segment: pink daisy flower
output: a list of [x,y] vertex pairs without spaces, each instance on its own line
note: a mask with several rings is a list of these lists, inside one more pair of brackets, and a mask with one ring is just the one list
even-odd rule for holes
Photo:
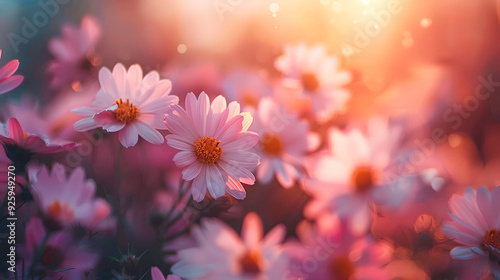
[[[35,273],[41,273],[41,278],[36,277],[39,275],[32,275],[37,279],[83,279],[85,272],[90,271],[98,260],[98,256],[81,250],[74,245],[68,232],[64,231],[59,231],[50,235],[43,249],[44,249],[41,259],[35,269]],[[26,226],[25,235],[26,241],[23,254],[24,255],[25,271],[31,262],[37,248],[42,244],[46,231],[40,219],[32,217]],[[18,272],[22,271],[22,266],[18,264]]]
[[308,47],[303,44],[293,46],[287,45],[284,49],[284,54],[275,61],[275,67],[284,74],[284,78],[281,83],[284,88],[292,89],[295,93],[285,98],[293,103],[296,101],[303,102],[309,100],[312,111],[316,114],[318,118],[323,119],[330,117],[334,113],[343,110],[346,102],[350,96],[350,92],[342,87],[351,81],[352,78],[350,72],[339,70],[339,62],[337,57],[327,55],[325,46],[320,46]]
[[262,158],[257,170],[257,177],[260,182],[265,183],[270,182],[274,175],[275,175],[281,185],[286,188],[292,187],[296,180],[303,176],[303,164],[308,148],[308,139],[309,127],[307,123],[299,120],[296,115],[286,114],[283,106],[279,106],[271,98],[265,98],[259,103],[256,121],[252,124],[251,129],[258,132],[260,137],[258,148],[258,154]]
[[[12,90],[19,86],[23,81],[24,79],[25,78],[21,75],[13,75],[17,70],[19,66],[19,61],[17,60],[11,60],[11,61],[7,63],[7,64],[0,68],[0,94],[3,94]],[[2,54],[2,50],[0,48],[0,59]]]
[[451,222],[445,222],[441,229],[446,235],[462,245],[453,249],[450,253],[453,259],[466,260],[475,273],[477,278],[487,277],[492,274],[495,279],[500,278],[500,221],[499,208],[498,204],[500,200],[500,187],[496,187],[490,192],[487,188],[483,187],[476,190],[469,187],[465,190],[464,196],[453,195],[449,202]]
[[53,154],[72,149],[78,145],[75,143],[70,143],[62,145],[50,145],[46,139],[39,136],[29,134],[23,130],[16,118],[10,118],[8,122],[8,128],[2,134],[2,130],[0,130],[0,143],[3,147],[7,156],[15,167],[17,173],[24,172],[26,164],[35,157],[45,155]]
[[312,179],[305,183],[305,190],[313,196],[313,200],[307,205],[304,211],[306,216],[312,218],[324,211],[333,211],[343,219],[347,220],[351,229],[358,234],[364,234],[368,228],[372,219],[373,204],[390,207],[394,209],[398,209],[411,193],[414,183],[411,176],[389,180],[385,175],[391,161],[391,157],[400,137],[400,130],[390,126],[386,120],[374,118],[368,124],[368,128],[366,133],[358,129],[350,129],[347,133],[334,128],[329,131],[329,144],[331,151],[316,157],[311,157],[308,165]]
[[[297,228],[297,234],[302,244],[294,244],[291,241],[287,247],[287,251],[293,259],[291,268],[287,273],[285,279],[300,279],[305,280],[328,279],[342,280],[355,279],[390,279],[384,266],[391,261],[392,255],[390,245],[374,241],[367,237],[356,237],[351,235],[344,227],[339,224],[332,223],[331,218],[325,223],[321,220],[319,225],[314,226],[307,222],[302,222]],[[315,269],[311,269],[311,260],[314,260]]]
[[105,67],[100,70],[99,77],[101,88],[90,107],[73,109],[72,112],[79,115],[87,116],[87,118],[77,121],[74,125],[74,129],[78,131],[85,131],[99,127],[109,132],[118,132],[119,141],[125,148],[137,145],[139,135],[147,141],[153,144],[162,144],[164,139],[158,129],[166,129],[163,119],[170,105],[178,103],[178,97],[169,95],[172,83],[168,80],[160,80],[157,72],[152,71],[144,77],[140,66],[136,64],[131,66],[128,72],[122,64],[117,64],[114,68],[112,73]]
[[242,238],[232,229],[221,221],[207,219],[202,221],[201,226],[192,228],[192,234],[198,244],[196,248],[185,249],[178,252],[180,261],[172,267],[172,272],[184,279],[223,280],[248,280],[252,279],[265,280],[280,279],[287,267],[288,261],[279,243],[283,241],[286,231],[283,225],[274,227],[263,238],[263,227],[259,218],[255,213],[250,213],[245,218],[242,230]]
[[85,16],[82,20],[80,28],[65,24],[62,28],[62,37],[50,39],[48,47],[55,59],[49,63],[47,70],[49,75],[49,83],[52,88],[58,88],[72,84],[74,82],[79,82],[89,77],[90,71],[92,67],[98,66],[101,62],[100,56],[96,55],[94,48],[100,36],[100,29],[96,20],[90,16]]
[[254,153],[249,151],[258,141],[257,133],[247,131],[251,124],[253,119],[249,113],[240,113],[240,105],[236,102],[231,102],[227,107],[225,98],[221,96],[216,97],[211,104],[208,96],[203,91],[197,99],[193,93],[189,93],[186,98],[186,110],[177,105],[171,106],[165,117],[165,123],[172,134],[166,136],[168,145],[181,151],[176,154],[173,159],[176,164],[183,169],[182,178],[187,181],[193,180],[192,191],[193,198],[197,201],[203,200],[208,189],[209,194],[215,199],[224,195],[226,191],[232,196],[238,199],[245,199],[246,193],[241,183],[252,185],[256,179],[250,171],[260,163],[260,157]]
[[86,228],[93,229],[103,220],[109,216],[110,212],[110,207],[104,198],[94,198],[96,187],[95,182],[90,179],[85,179],[85,174],[83,168],[79,167],[73,170],[67,178],[63,164],[56,163],[52,167],[51,171],[44,165],[40,167],[30,166],[28,171],[30,180],[32,193],[41,212],[47,221],[57,227],[63,227],[72,225],[78,223]]
[[168,275],[166,279],[163,274],[158,268],[159,267],[153,267],[152,266],[151,271],[152,280],[180,280],[182,279],[177,276],[173,275]]

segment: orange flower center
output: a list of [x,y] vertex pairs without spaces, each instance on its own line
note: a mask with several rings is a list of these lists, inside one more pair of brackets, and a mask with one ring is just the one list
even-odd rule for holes
[[246,274],[257,274],[261,272],[262,270],[262,265],[263,259],[261,253],[257,251],[247,251],[239,260],[240,268],[241,266],[241,271]]
[[335,279],[346,280],[347,280],[351,279],[354,274],[355,274],[356,270],[355,264],[350,260],[348,256],[339,256],[341,257],[334,258],[331,263],[331,272]]
[[356,169],[353,173],[352,178],[352,183],[356,192],[364,192],[370,189],[374,186],[375,182],[374,171],[370,168],[365,167],[361,167]]
[[128,123],[133,121],[137,119],[139,114],[139,112],[138,108],[134,105],[130,103],[128,97],[124,103],[121,98],[114,103],[118,105],[118,107],[114,112],[114,116],[115,120],[116,120],[123,123]]
[[56,199],[53,203],[48,206],[48,214],[50,218],[58,220],[69,221],[73,219],[74,217],[74,212],[72,208],[68,205],[68,203],[61,204],[59,200]]
[[220,147],[220,141],[218,141],[214,138],[207,136],[197,140],[195,144],[195,152],[197,156],[198,161],[204,163],[215,163],[221,158],[222,154],[222,147]]
[[282,154],[284,149],[283,142],[279,136],[275,133],[264,133],[260,141],[261,149],[267,154],[273,156],[278,156]]
[[316,76],[317,75],[315,75],[311,73],[303,73],[302,76],[301,80],[304,88],[308,91],[312,92],[316,91],[319,87],[319,82]]
[[259,100],[256,94],[250,91],[245,91],[241,93],[241,103],[247,106],[256,107],[258,106],[259,102]]
[[494,228],[486,233],[483,241],[483,245],[487,250],[490,254],[491,259],[492,258],[496,258],[500,263],[500,231]]

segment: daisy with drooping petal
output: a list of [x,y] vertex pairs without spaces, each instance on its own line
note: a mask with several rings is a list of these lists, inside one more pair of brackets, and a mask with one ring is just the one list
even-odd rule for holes
[[254,123],[252,124],[251,129],[258,132],[260,136],[258,148],[259,154],[262,158],[257,170],[257,179],[263,183],[268,183],[275,175],[281,185],[286,188],[292,187],[296,180],[301,178],[303,174],[302,167],[308,147],[308,138],[309,128],[307,123],[299,120],[296,115],[286,114],[283,106],[279,106],[271,98],[265,98],[260,102]]
[[100,56],[96,55],[94,48],[100,36],[100,29],[96,20],[92,17],[87,15],[82,18],[81,27],[79,28],[69,25],[63,25],[62,30],[62,37],[58,38],[54,38],[50,40],[48,46],[49,50],[55,59],[49,63],[47,70],[49,77],[49,83],[52,88],[58,88],[75,83],[79,83],[89,77],[91,68],[99,65],[101,60]]
[[297,94],[289,95],[289,90],[286,96],[282,96],[286,103],[303,103],[306,101],[310,101],[312,111],[316,114],[318,118],[323,120],[329,117],[334,113],[343,110],[346,102],[350,96],[350,92],[342,87],[351,81],[352,77],[349,71],[339,70],[339,62],[337,57],[327,55],[325,46],[320,46],[308,47],[303,44],[293,46],[288,44],[284,49],[284,54],[275,61],[275,67],[284,74],[284,78],[281,83],[284,88],[290,89]]
[[72,112],[79,115],[87,116],[87,118],[77,121],[74,125],[74,129],[78,131],[85,131],[99,127],[109,132],[118,132],[118,136],[122,145],[127,148],[137,145],[139,135],[147,141],[153,144],[163,144],[164,139],[158,129],[166,129],[163,119],[170,105],[178,103],[178,97],[169,95],[172,83],[168,80],[160,80],[158,72],[152,71],[143,78],[142,68],[136,64],[131,66],[128,72],[122,64],[117,64],[114,68],[112,73],[105,67],[99,71],[99,80],[101,87],[91,107],[73,109]]
[[[24,79],[25,78],[21,75],[13,75],[17,70],[19,66],[19,61],[17,60],[11,60],[11,61],[7,63],[7,64],[0,68],[0,94],[3,94],[12,90],[19,86],[23,81]],[[2,55],[2,50],[0,48],[0,59]]]
[[380,118],[375,118],[369,121],[366,133],[356,128],[344,132],[337,129],[329,130],[329,145],[331,150],[324,154],[309,158],[310,162],[308,166],[312,179],[305,182],[304,190],[312,195],[313,199],[304,210],[304,214],[311,219],[323,211],[332,211],[336,213],[343,219],[347,220],[351,229],[358,234],[365,234],[372,219],[373,208],[374,204],[396,209],[410,196],[414,184],[411,176],[400,178],[386,178],[385,173],[391,162],[391,158],[400,138],[400,129],[389,125],[388,121]]
[[280,279],[287,267],[288,260],[279,244],[283,241],[286,230],[281,224],[272,229],[263,238],[263,227],[258,215],[251,213],[245,217],[242,230],[242,238],[240,238],[234,230],[219,220],[203,220],[200,227],[192,228],[192,234],[198,244],[198,247],[181,250],[177,253],[181,260],[172,267],[172,272],[184,279],[223,280],[249,280],[253,279],[264,280]]
[[36,202],[46,221],[58,227],[65,227],[78,223],[87,228],[94,229],[101,221],[109,216],[110,212],[110,207],[104,198],[94,198],[96,187],[95,182],[90,179],[85,179],[85,174],[83,168],[79,167],[73,170],[67,178],[63,164],[55,163],[50,171],[45,165],[38,167],[36,166],[30,167],[28,171],[31,185],[30,186]]
[[158,268],[159,267],[153,267],[152,266],[151,271],[152,280],[181,280],[178,276],[172,275],[168,275],[166,279],[163,274]]
[[476,190],[469,187],[465,190],[464,196],[453,195],[449,202],[451,222],[445,222],[441,229],[446,235],[462,245],[453,249],[450,253],[453,259],[466,260],[474,272],[476,278],[489,277],[500,278],[500,221],[499,208],[498,204],[500,200],[500,187],[496,187],[490,192],[486,187],[482,187]]
[[176,154],[173,159],[176,164],[183,169],[182,178],[187,181],[193,180],[192,191],[193,198],[197,201],[203,200],[207,191],[215,199],[224,195],[226,191],[232,196],[238,199],[245,199],[246,193],[241,183],[252,185],[256,179],[250,171],[260,163],[260,157],[254,153],[249,151],[258,141],[258,134],[248,131],[253,119],[249,113],[240,113],[240,105],[236,102],[231,102],[228,106],[224,97],[220,96],[216,97],[211,104],[208,96],[203,91],[197,99],[193,93],[189,93],[186,98],[186,110],[177,105],[172,105],[165,117],[165,122],[171,134],[166,136],[168,145],[181,151]]
[[45,155],[54,154],[71,149],[77,146],[77,143],[70,143],[62,145],[51,145],[42,137],[24,132],[16,118],[9,118],[7,131],[2,134],[0,130],[0,143],[3,147],[7,156],[15,167],[16,173],[24,172],[26,164],[35,157]]

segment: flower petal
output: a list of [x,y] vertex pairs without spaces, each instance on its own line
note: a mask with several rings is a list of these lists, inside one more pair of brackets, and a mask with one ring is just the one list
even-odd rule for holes
[[472,259],[478,257],[479,255],[473,252],[470,247],[457,247],[452,250],[451,249],[450,255],[453,256],[451,257],[456,259],[467,260]]
[[138,133],[137,129],[134,124],[127,124],[119,133],[119,140],[122,145],[126,148],[131,147],[136,145],[138,141]]
[[24,79],[24,77],[20,75],[14,75],[16,76],[12,76],[0,82],[0,94],[3,94],[12,90],[19,86],[23,81]]
[[160,270],[159,271],[158,267],[153,267],[152,266],[151,271],[152,280],[166,280],[164,276]]
[[126,124],[126,123],[116,121],[114,115],[115,114],[111,111],[105,110],[99,113],[95,114],[93,118],[96,124],[104,129],[109,132],[116,132],[124,128]]
[[146,124],[140,121],[137,121],[133,124],[135,125],[140,136],[144,139],[150,143],[158,145],[163,143],[164,142],[164,138],[162,134],[153,128]]
[[19,60],[11,60],[1,68],[0,69],[0,81],[13,75],[17,70],[19,66]]

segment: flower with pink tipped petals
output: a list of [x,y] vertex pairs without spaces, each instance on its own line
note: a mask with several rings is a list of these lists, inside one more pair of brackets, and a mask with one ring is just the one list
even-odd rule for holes
[[[23,82],[24,78],[22,75],[13,75],[17,70],[19,66],[19,61],[17,60],[12,60],[7,63],[7,64],[0,68],[0,94],[3,94],[8,92],[14,89],[20,85]],[[0,48],[0,59],[2,54],[2,50]]]
[[69,25],[63,25],[62,30],[62,37],[54,38],[50,40],[48,46],[49,50],[55,59],[49,63],[47,70],[49,77],[49,83],[52,88],[59,88],[63,86],[69,85],[74,82],[81,81],[88,78],[91,68],[96,66],[100,63],[100,59],[95,53],[94,48],[100,36],[100,29],[96,20],[92,17],[87,15],[82,18],[81,24],[80,28]]
[[73,113],[88,117],[78,121],[74,125],[74,129],[78,131],[85,131],[100,127],[109,132],[118,132],[118,136],[122,145],[127,148],[137,145],[139,135],[145,140],[153,144],[162,144],[164,139],[158,129],[166,129],[163,119],[170,105],[178,103],[178,97],[169,95],[172,83],[168,80],[160,80],[157,72],[152,71],[143,78],[142,68],[136,64],[131,66],[128,72],[122,64],[117,64],[114,68],[112,73],[105,67],[100,70],[99,77],[101,88],[91,106],[73,109]]
[[151,271],[152,280],[181,280],[178,276],[174,275],[168,275],[166,279],[163,274],[158,268],[159,267],[153,267],[152,266]]
[[6,156],[11,160],[13,165],[15,166],[16,172],[24,172],[26,164],[33,158],[37,156],[53,154],[72,149],[78,145],[75,143],[70,143],[62,145],[51,145],[43,138],[39,136],[25,133],[16,118],[10,118],[8,124],[8,131],[0,134],[0,143],[5,150]]
[[85,179],[85,174],[83,168],[79,167],[73,170],[69,176],[66,176],[66,172],[63,165],[57,163],[52,166],[50,172],[45,165],[38,167],[30,167],[28,171],[31,185],[31,189],[36,202],[47,221],[58,227],[66,227],[78,223],[87,228],[93,229],[103,220],[109,216],[110,212],[110,207],[104,198],[94,198],[96,187],[95,182],[90,179]]
[[283,106],[279,106],[271,98],[266,98],[259,102],[258,110],[256,119],[252,125],[251,129],[259,132],[260,136],[258,148],[259,155],[262,158],[257,170],[257,177],[260,182],[265,183],[270,182],[275,175],[280,185],[286,188],[292,187],[295,182],[303,176],[303,164],[308,147],[308,139],[309,127],[307,123],[299,120],[296,115],[286,114]]
[[337,57],[327,55],[325,46],[320,46],[308,47],[304,44],[294,45],[289,45],[285,46],[283,55],[278,58],[275,62],[275,67],[286,76],[281,83],[284,88],[291,90],[294,94],[287,94],[283,97],[287,103],[304,102],[310,102],[312,111],[316,114],[319,119],[325,119],[335,112],[342,111],[350,95],[349,91],[342,87],[350,82],[352,78],[349,71],[339,71],[339,61]]
[[486,187],[482,187],[476,190],[469,187],[465,190],[464,196],[453,195],[449,202],[451,222],[445,222],[442,227],[442,231],[456,242],[460,243],[463,246],[455,247],[450,253],[452,258],[467,261],[467,263],[475,272],[477,279],[485,277],[492,276],[496,279],[500,278],[500,217],[499,213],[500,187],[496,187],[490,192]]
[[246,193],[241,183],[252,185],[256,179],[250,171],[260,163],[260,157],[254,153],[249,151],[258,141],[257,133],[247,131],[251,124],[253,119],[249,113],[240,113],[240,105],[235,101],[226,106],[226,99],[221,96],[216,97],[211,104],[208,96],[203,91],[197,99],[193,93],[189,93],[186,98],[186,110],[177,105],[171,106],[165,117],[165,122],[171,134],[166,136],[168,145],[181,151],[176,154],[173,159],[176,164],[183,169],[182,178],[187,181],[193,180],[192,191],[193,198],[197,201],[203,200],[208,189],[209,194],[215,199],[224,195],[226,191],[232,196],[238,199],[245,199]]
[[178,254],[179,260],[172,268],[172,272],[184,279],[223,280],[249,280],[253,279],[264,280],[280,279],[287,268],[288,259],[284,254],[280,244],[285,236],[285,227],[281,225],[275,227],[269,231],[264,238],[263,233],[263,226],[258,216],[254,213],[250,213],[246,217],[243,224],[241,239],[229,226],[218,220],[203,220],[200,227],[194,227],[191,232],[199,247],[180,250]]

